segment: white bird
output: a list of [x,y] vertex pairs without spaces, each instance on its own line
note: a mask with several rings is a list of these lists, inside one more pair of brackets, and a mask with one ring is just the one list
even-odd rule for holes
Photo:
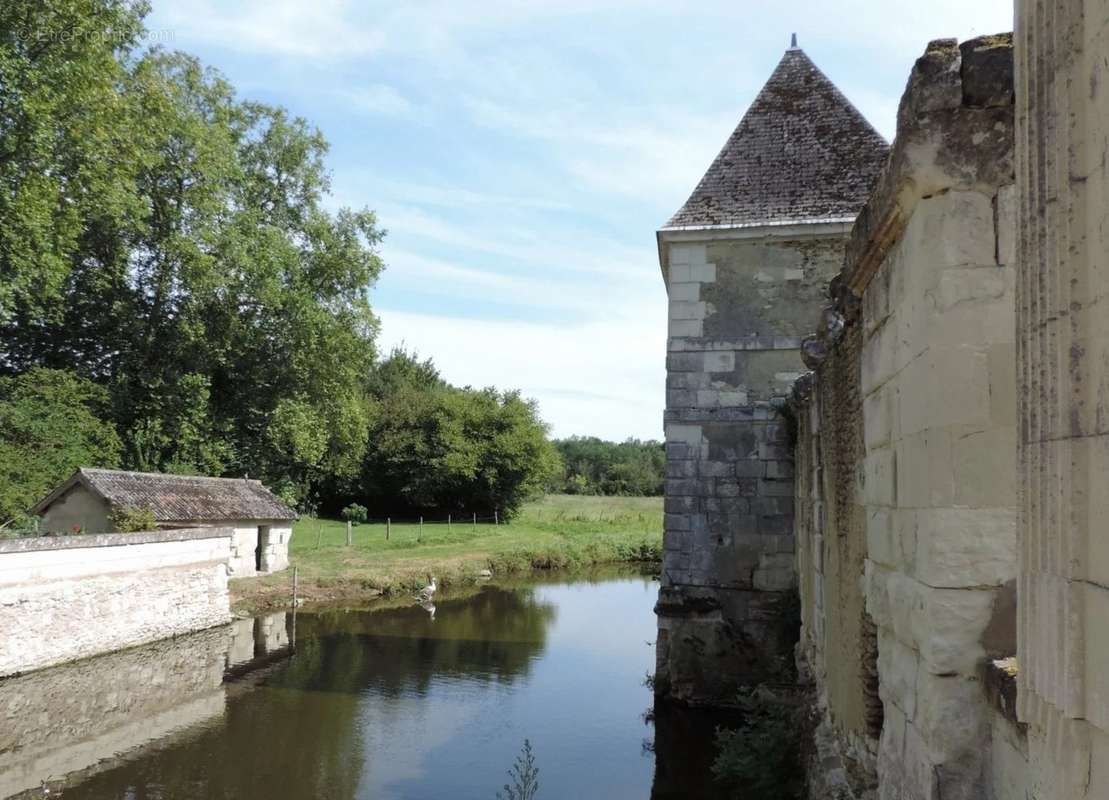
[[434,576],[429,576],[430,583],[419,591],[416,596],[419,601],[430,601],[433,597],[437,589],[436,580]]
[[424,600],[419,602],[420,607],[428,613],[430,621],[435,621],[436,607],[434,602]]

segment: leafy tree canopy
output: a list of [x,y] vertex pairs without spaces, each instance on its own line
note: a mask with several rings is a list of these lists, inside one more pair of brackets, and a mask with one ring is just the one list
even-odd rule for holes
[[80,466],[115,467],[120,463],[121,443],[112,425],[102,419],[108,402],[107,391],[91,381],[79,378],[68,372],[43,368],[35,368],[20,376],[0,378],[0,525],[23,515],[28,509]]
[[564,463],[564,470],[551,486],[551,490],[571,494],[656,496],[663,494],[665,476],[665,452],[663,443],[630,439],[620,443],[607,441],[594,437],[571,437],[555,442]]
[[6,344],[0,371],[17,375],[39,366],[70,371],[107,389],[110,419],[121,434],[124,465],[138,469],[260,476],[298,500],[321,474],[353,477],[360,472],[368,429],[364,380],[373,363],[377,323],[366,296],[383,266],[376,250],[383,234],[370,210],[327,211],[322,204],[331,180],[323,165],[328,144],[317,130],[280,108],[239,100],[225,79],[185,54],[138,50],[146,4],[111,0],[71,0],[46,4],[14,0],[0,10],[0,335]]

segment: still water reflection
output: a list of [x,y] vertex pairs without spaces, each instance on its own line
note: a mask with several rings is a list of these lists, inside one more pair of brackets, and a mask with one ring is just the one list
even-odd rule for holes
[[418,605],[297,615],[294,632],[292,616],[275,615],[0,683],[0,797],[41,798],[46,787],[66,798],[234,798],[240,800],[284,798],[492,800],[525,737],[531,738],[540,770],[540,799],[710,797],[704,784],[711,755],[711,723],[663,708],[657,711],[657,736],[649,721],[652,698],[642,679],[652,667],[657,586],[648,577],[628,575],[535,584],[487,585],[468,594],[438,599],[433,609]]

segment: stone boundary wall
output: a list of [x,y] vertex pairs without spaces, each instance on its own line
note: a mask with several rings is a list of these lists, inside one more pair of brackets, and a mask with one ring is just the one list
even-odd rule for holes
[[227,565],[230,554],[231,529],[213,528],[86,536],[34,537],[0,542],[0,678],[219,625],[230,621]]
[[[803,624],[800,660],[816,684],[820,715],[811,797],[969,800],[1023,798],[1028,776],[1024,729],[999,707],[985,684],[991,661],[1015,653],[1016,502],[1015,241],[1012,44],[1008,35],[932,42],[914,67],[899,109],[897,135],[887,164],[848,241],[844,269],[828,288],[832,303],[821,315],[818,334],[805,340],[801,351],[813,373],[796,384],[793,402],[799,422],[797,541]],[[873,706],[875,677],[882,710]]]

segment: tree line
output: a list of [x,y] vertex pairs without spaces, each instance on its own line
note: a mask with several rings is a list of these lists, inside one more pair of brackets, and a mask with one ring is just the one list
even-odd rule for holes
[[550,487],[551,491],[570,494],[650,496],[662,496],[665,480],[665,451],[662,442],[631,439],[618,443],[592,437],[571,437],[555,441],[564,467]]
[[18,515],[77,465],[260,478],[294,506],[333,509],[350,500],[405,503],[413,508],[461,506],[512,513],[526,495],[548,485],[560,462],[534,406],[516,394],[449,386],[428,362],[402,352],[379,358],[374,344],[379,325],[367,297],[383,267],[378,248],[385,234],[371,209],[327,210],[326,140],[316,128],[278,107],[240,99],[224,77],[187,54],[140,47],[147,4],[128,0],[11,0],[0,5],[0,439],[0,524]]

